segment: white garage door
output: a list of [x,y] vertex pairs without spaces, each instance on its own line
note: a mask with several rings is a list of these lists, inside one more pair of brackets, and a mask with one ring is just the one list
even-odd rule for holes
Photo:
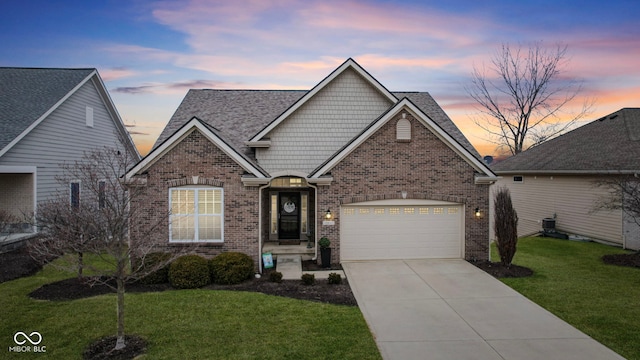
[[458,204],[442,204],[432,205],[418,204],[386,205],[384,201],[361,203],[341,207],[340,235],[341,241],[340,252],[341,260],[409,259],[422,258],[461,258],[463,254],[463,207]]

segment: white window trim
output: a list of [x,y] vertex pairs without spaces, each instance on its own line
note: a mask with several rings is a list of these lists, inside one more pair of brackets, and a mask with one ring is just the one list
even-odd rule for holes
[[[224,189],[221,187],[174,187],[169,189],[169,209],[172,209],[172,191],[177,190],[195,190],[194,205],[194,240],[172,240],[172,219],[173,215],[169,213],[169,243],[224,243]],[[199,236],[198,215],[198,198],[200,190],[220,190],[221,194],[221,214],[210,214],[212,215],[220,217],[221,230],[220,239],[206,240],[201,240]]]

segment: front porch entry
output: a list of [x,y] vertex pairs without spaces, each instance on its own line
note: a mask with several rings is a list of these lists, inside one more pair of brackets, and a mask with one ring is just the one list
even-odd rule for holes
[[277,260],[277,255],[300,255],[303,260],[309,260],[315,257],[314,221],[316,216],[315,201],[315,188],[309,185],[304,178],[296,177],[279,177],[271,180],[269,188],[264,189],[262,212],[264,221],[262,230],[264,242],[262,252],[270,252]]

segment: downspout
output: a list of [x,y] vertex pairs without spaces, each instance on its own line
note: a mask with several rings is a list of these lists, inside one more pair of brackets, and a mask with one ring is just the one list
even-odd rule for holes
[[314,201],[314,256],[311,261],[317,261],[318,255],[318,245],[317,247],[318,239],[318,224],[317,220],[318,208],[317,203],[318,205],[318,190],[317,186],[315,186],[308,182],[309,183],[307,184],[315,190]]
[[266,183],[268,184],[259,187],[259,207],[258,211],[259,217],[258,234],[259,242],[259,251],[258,256],[259,254],[258,261],[259,268],[259,272],[261,275],[263,270],[262,261],[262,191],[266,188],[270,186],[270,183]]

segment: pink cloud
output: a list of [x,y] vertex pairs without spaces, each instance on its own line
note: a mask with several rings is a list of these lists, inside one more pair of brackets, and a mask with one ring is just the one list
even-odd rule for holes
[[111,81],[135,76],[139,73],[130,69],[124,68],[112,68],[106,69],[99,70],[100,75],[104,81]]

